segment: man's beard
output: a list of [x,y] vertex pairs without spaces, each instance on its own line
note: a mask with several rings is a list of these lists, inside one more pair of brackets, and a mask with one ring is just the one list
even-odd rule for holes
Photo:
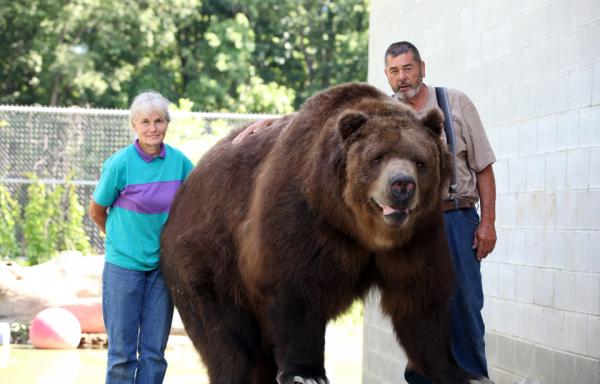
[[411,89],[407,92],[404,93],[400,91],[400,87],[398,87],[398,89],[395,93],[396,99],[400,100],[401,101],[405,101],[414,97],[418,94],[423,83],[421,79],[415,86],[411,86]]

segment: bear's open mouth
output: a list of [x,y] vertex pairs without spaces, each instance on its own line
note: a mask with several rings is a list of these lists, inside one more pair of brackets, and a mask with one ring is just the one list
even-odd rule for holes
[[396,222],[404,222],[409,216],[410,212],[410,208],[402,208],[394,207],[378,202],[376,199],[372,198],[372,200],[379,208],[383,215],[386,220],[390,220]]

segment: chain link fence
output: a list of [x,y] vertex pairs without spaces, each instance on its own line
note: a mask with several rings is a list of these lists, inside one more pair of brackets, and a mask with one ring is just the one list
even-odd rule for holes
[[[128,111],[95,109],[0,106],[0,184],[7,188],[11,195],[23,208],[27,203],[27,186],[33,182],[33,177],[50,186],[69,183],[75,185],[79,201],[86,211],[100,172],[102,162],[115,151],[131,143],[134,137],[129,125]],[[233,128],[257,120],[275,115],[184,112],[176,112],[171,115],[172,119],[166,141],[180,149],[195,162],[206,149]],[[91,220],[85,215],[83,225],[93,248],[99,255],[104,252],[103,238]],[[22,242],[22,232],[17,231],[17,239]]]

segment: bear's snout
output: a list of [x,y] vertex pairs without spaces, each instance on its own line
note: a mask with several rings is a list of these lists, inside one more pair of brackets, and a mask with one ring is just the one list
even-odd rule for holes
[[408,206],[408,204],[415,194],[416,186],[415,178],[402,172],[391,177],[389,182],[389,186],[392,196],[393,201],[395,206],[403,207]]

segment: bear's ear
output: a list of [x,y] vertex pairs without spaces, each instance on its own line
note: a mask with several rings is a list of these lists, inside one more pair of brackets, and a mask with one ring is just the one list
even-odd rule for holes
[[344,112],[339,118],[338,121],[338,128],[343,140],[346,141],[356,133],[368,120],[368,116],[361,112],[354,110]]
[[440,135],[443,128],[444,116],[439,108],[433,108],[427,112],[427,113],[420,121],[424,126],[430,129],[438,136]]

